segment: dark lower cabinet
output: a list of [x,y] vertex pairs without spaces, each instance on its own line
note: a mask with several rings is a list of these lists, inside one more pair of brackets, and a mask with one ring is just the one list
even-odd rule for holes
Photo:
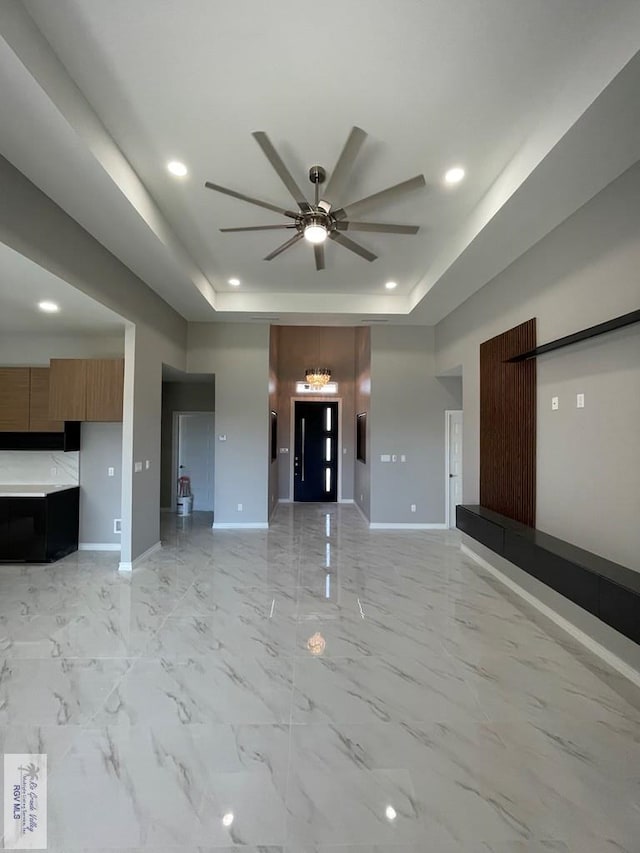
[[79,488],[75,487],[50,494],[43,497],[0,497],[0,562],[52,562],[77,550],[78,546],[79,511]]

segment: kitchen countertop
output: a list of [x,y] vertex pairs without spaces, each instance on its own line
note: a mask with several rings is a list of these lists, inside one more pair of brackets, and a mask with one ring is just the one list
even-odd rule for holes
[[48,484],[0,484],[0,498],[5,497],[46,497],[47,495],[79,487],[73,484],[62,485]]

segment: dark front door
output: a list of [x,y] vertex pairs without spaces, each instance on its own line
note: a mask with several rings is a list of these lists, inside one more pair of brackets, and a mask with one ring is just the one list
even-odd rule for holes
[[333,502],[337,501],[338,402],[296,402],[295,408],[294,501],[328,501]]

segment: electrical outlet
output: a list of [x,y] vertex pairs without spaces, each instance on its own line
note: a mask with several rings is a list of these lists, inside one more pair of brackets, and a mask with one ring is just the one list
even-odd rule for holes
[[555,397],[552,397],[551,406],[552,410],[555,411],[559,409],[559,399],[557,396],[553,396]]
[[406,456],[405,454],[401,454],[400,459],[401,463],[406,463]]
[[150,460],[146,460],[145,463],[145,468],[147,471],[150,467]]
[[219,434],[218,438],[220,442],[228,440],[227,439],[227,435],[225,434]]
[[416,504],[411,504],[411,512],[414,513],[416,512],[417,508]]
[[386,463],[390,462],[392,457],[388,454],[381,454],[380,459],[381,462]]
[[243,510],[243,505],[242,503],[238,503],[237,506],[237,510],[238,512],[242,512]]
[[392,463],[396,463],[398,458],[397,455],[398,454],[392,454],[391,459]]
[[121,519],[114,519],[113,524],[113,532],[116,533],[121,533]]
[[578,393],[576,399],[576,404],[577,408],[584,408],[585,406],[585,395],[582,393]]
[[282,454],[288,454],[289,452],[289,448],[287,447],[281,447],[279,451],[281,455]]
[[108,467],[108,477],[114,477],[115,475],[115,468],[113,467]]

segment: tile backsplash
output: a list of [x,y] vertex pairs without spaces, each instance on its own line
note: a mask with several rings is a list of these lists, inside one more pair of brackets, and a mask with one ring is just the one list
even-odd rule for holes
[[0,484],[44,484],[76,485],[79,481],[79,452],[45,451],[0,451]]

